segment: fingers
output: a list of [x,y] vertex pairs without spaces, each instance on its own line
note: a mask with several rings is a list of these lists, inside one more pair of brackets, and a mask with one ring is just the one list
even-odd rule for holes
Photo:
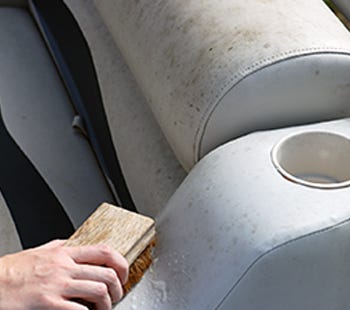
[[77,264],[71,274],[72,278],[75,279],[67,289],[66,293],[68,298],[79,298],[95,304],[97,310],[111,309],[112,303],[119,301],[123,295],[122,283],[126,283],[128,278],[128,264],[124,257],[109,247],[104,245],[96,245],[94,246],[70,247],[64,247],[66,252]]
[[103,283],[91,281],[77,280],[74,280],[71,286],[67,286],[65,292],[63,293],[65,298],[70,299],[76,298],[84,300],[89,302],[95,304],[96,310],[110,310],[112,306],[112,301],[109,294],[107,286]]
[[96,246],[74,247],[69,249],[71,256],[76,263],[85,264],[91,264],[110,267],[116,271],[120,280],[122,284],[126,284],[128,277],[128,270],[129,266],[125,258],[120,254],[109,247],[104,245],[98,245]]
[[123,294],[123,289],[121,283],[118,278],[116,271],[111,268],[98,266],[86,265],[83,264],[78,266],[74,272],[73,278],[79,280],[86,280],[105,283],[107,285],[109,294],[110,294],[112,302],[114,303],[118,301],[122,298]]

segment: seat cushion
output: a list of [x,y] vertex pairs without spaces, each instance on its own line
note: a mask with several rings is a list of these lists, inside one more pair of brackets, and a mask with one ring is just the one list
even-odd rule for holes
[[[348,32],[326,5],[321,0],[293,1],[286,6],[285,0],[261,1],[254,0],[240,1],[198,0],[182,1],[167,0],[155,2],[119,0],[115,1],[95,0],[96,5],[114,37],[143,92],[161,128],[182,165],[188,170],[203,156],[212,149],[228,140],[254,130],[337,117],[350,114],[349,108],[344,104],[349,95],[347,84],[350,78],[345,72],[350,72],[350,36]],[[291,100],[282,100],[297,92],[297,100],[291,109]],[[286,116],[292,109],[293,113],[291,120]],[[309,95],[317,91],[321,91],[318,96]],[[244,91],[237,85],[245,83]],[[259,90],[260,85],[265,88],[263,92]],[[330,66],[332,73],[328,74]]]

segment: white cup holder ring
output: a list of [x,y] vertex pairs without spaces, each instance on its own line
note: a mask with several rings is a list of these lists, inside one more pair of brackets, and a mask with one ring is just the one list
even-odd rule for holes
[[350,186],[350,139],[342,135],[330,132],[316,131],[309,131],[291,135],[284,138],[273,147],[271,154],[273,164],[280,174],[290,181],[311,187],[325,189],[335,189]]

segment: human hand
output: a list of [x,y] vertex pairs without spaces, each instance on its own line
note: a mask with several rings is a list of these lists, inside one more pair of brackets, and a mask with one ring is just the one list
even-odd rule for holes
[[126,283],[128,276],[128,263],[120,254],[103,245],[94,246],[72,247],[64,247],[64,241],[57,240],[36,248],[0,257],[0,309],[13,310],[51,309],[68,310],[84,310],[89,309],[76,300],[80,299],[94,304],[96,310],[110,310],[113,303],[121,299],[123,293],[122,284]]

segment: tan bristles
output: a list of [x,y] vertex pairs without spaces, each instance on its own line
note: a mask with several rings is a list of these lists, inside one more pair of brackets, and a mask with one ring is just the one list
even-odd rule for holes
[[130,267],[129,270],[129,275],[128,282],[123,286],[125,294],[129,292],[132,287],[140,281],[143,276],[145,272],[150,266],[151,265],[153,260],[152,256],[153,248],[155,247],[156,243],[156,239],[153,239],[149,245],[146,248],[138,257]]

